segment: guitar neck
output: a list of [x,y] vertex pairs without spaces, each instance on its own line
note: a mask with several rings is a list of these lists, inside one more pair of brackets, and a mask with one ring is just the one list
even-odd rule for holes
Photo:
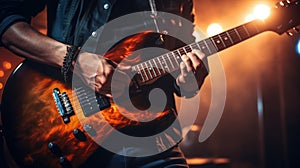
[[[193,49],[199,49],[207,56],[211,55],[230,47],[241,42],[254,36],[267,30],[263,21],[259,20],[255,20],[250,22],[249,22],[236,27],[216,35],[203,40],[199,42],[194,43],[188,46],[189,47]],[[186,46],[182,48],[186,48],[187,46]]]
[[138,64],[132,67],[132,70],[138,74],[139,74],[139,81],[143,82],[147,82],[157,78],[168,73],[173,72],[179,69],[179,65],[181,61],[181,56],[188,53],[195,49],[200,49],[207,57],[232,46],[252,37],[267,30],[264,22],[260,20],[254,20],[231,29],[216,35],[194,43],[190,44],[154,58]]

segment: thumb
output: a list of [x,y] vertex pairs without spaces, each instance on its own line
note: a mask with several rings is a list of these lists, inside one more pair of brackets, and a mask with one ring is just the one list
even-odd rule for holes
[[116,67],[121,71],[127,71],[131,70],[131,66],[129,65],[122,65],[120,64]]

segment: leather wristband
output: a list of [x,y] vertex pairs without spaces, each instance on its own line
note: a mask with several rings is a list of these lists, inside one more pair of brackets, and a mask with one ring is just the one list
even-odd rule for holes
[[61,69],[61,73],[65,82],[67,83],[68,82],[72,79],[72,72],[71,70],[72,64],[75,60],[76,61],[78,55],[80,51],[79,47],[73,46],[67,46],[67,52],[64,58],[63,65]]

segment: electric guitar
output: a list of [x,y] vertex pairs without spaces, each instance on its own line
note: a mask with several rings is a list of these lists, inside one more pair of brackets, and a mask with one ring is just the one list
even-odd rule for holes
[[[127,127],[135,127],[137,123],[123,116],[117,109],[124,109],[126,112],[126,104],[131,102],[125,102],[121,105],[102,95],[97,94],[83,86],[79,86],[75,89],[64,83],[59,70],[26,60],[18,66],[7,82],[4,90],[2,104],[3,133],[11,154],[17,163],[22,167],[56,167],[60,165],[64,167],[77,167],[87,162],[98,149],[99,145],[92,139],[102,139],[109,135],[111,129],[106,127],[100,122],[107,122],[113,127],[121,130]],[[208,56],[230,47],[265,31],[273,31],[280,34],[292,29],[297,30],[296,26],[300,25],[300,17],[299,13],[300,9],[299,1],[282,1],[273,9],[269,18],[265,20],[254,20],[198,42],[190,44],[159,56],[142,62],[139,62],[132,66],[132,71],[137,74],[135,81],[136,86],[147,86],[148,81],[158,79],[163,80],[166,74],[175,71],[179,70],[179,64],[181,61],[181,55],[185,54],[193,49],[199,49]],[[127,39],[117,45],[105,55],[106,58],[119,63],[123,58],[114,56],[126,54],[116,54],[116,52],[121,52],[125,45],[138,45],[140,41]],[[142,94],[137,94],[137,96],[132,96],[130,101],[136,102],[137,106],[144,101]],[[146,32],[129,37],[136,39],[145,39],[152,33]],[[165,116],[164,111],[159,113],[157,117]],[[99,121],[99,114],[107,121]],[[97,128],[93,127],[93,123],[97,123]],[[132,58],[130,60],[140,60]]]

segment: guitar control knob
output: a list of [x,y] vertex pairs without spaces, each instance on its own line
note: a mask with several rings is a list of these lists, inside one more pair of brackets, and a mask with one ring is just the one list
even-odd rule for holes
[[96,136],[96,132],[94,128],[93,129],[92,125],[88,124],[84,124],[83,127],[84,131],[85,131],[91,135],[92,136]]
[[80,141],[86,141],[86,136],[81,130],[76,128],[76,129],[73,130],[73,135]]
[[58,146],[54,143],[52,142],[51,141],[48,145],[48,147],[51,152],[52,153],[56,156],[58,157],[62,156],[62,153]]
[[64,168],[72,168],[72,166],[70,162],[69,163],[69,159],[68,161],[65,157],[59,157],[59,161],[60,165]]

